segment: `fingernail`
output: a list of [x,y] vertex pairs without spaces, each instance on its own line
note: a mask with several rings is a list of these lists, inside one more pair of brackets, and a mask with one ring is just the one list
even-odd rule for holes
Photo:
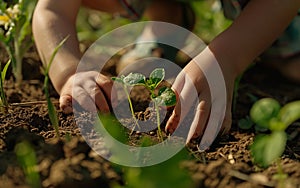
[[63,113],[68,114],[72,113],[73,111],[72,107],[68,105],[64,105],[66,106],[62,106],[61,108],[63,112]]

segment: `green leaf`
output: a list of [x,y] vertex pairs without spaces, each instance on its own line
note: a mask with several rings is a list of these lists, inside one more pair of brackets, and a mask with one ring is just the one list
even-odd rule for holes
[[47,102],[49,117],[51,124],[53,125],[56,132],[58,139],[59,137],[59,129],[58,131],[59,122],[57,112],[53,104],[50,99],[51,98],[47,98]]
[[165,70],[162,68],[157,68],[153,70],[150,75],[149,78],[150,85],[153,85],[153,88],[156,88],[161,82],[162,81],[164,80],[165,74]]
[[251,153],[253,157],[255,163],[259,164],[260,166],[265,167],[269,166],[272,162],[281,156],[285,148],[286,143],[287,139],[286,133],[283,131],[275,131],[270,135],[260,135],[256,137],[253,143],[250,148],[251,149]]
[[251,120],[249,116],[245,117],[247,118],[243,118],[238,121],[238,124],[239,128],[246,130],[250,129],[253,125],[254,124],[252,120]]
[[48,75],[50,68],[54,59],[56,55],[59,50],[63,45],[69,37],[70,36],[68,36],[64,38],[55,48],[51,55],[50,59],[48,63],[48,65],[45,71],[45,75]]
[[112,77],[111,79],[114,81],[124,84],[123,79],[118,77]]
[[156,103],[160,106],[165,106],[170,107],[176,105],[177,100],[176,99],[176,95],[174,91],[170,88],[166,87],[164,87],[160,89],[157,97],[155,98],[154,99]]
[[250,116],[254,123],[264,128],[269,128],[269,124],[271,119],[277,116],[281,107],[279,103],[275,99],[269,98],[263,98],[265,99],[261,99],[255,103],[254,104],[251,109],[250,112]]
[[267,144],[264,152],[265,154],[265,164],[267,164],[269,165],[282,155],[285,149],[287,138],[287,136],[285,132],[283,131],[275,131],[270,135],[269,135]]
[[11,60],[9,60],[4,67],[1,73],[2,82],[3,80],[4,82],[7,72],[8,68],[11,62]]
[[283,106],[279,113],[278,117],[286,126],[287,127],[292,123],[298,119],[300,119],[300,101],[293,101],[295,102],[291,102]]
[[137,73],[131,73],[125,77],[124,78],[123,80],[126,85],[131,86],[140,85],[144,85],[145,83],[145,76],[143,74]]

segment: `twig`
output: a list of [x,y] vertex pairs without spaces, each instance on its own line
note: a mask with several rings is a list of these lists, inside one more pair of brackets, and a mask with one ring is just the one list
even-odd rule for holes
[[254,175],[248,175],[235,170],[231,170],[229,173],[230,176],[237,178],[241,180],[256,184],[257,184],[269,187],[274,187],[275,185],[276,184],[272,181],[264,181],[260,179],[256,178],[258,177]]
[[[22,107],[28,106],[40,104],[47,104],[47,101],[30,101],[32,102],[28,102],[16,103],[12,103],[8,105],[10,106],[24,106]],[[59,104],[59,102],[57,101],[52,102],[55,104]]]

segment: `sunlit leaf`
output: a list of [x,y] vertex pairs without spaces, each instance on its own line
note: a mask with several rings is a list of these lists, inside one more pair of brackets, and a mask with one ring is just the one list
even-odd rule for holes
[[275,131],[270,135],[260,135],[255,138],[254,142],[250,147],[253,158],[255,163],[259,164],[260,166],[265,167],[269,166],[275,160],[281,156],[285,148],[287,137],[285,132],[283,131]]
[[163,80],[165,76],[165,70],[162,68],[157,68],[155,69],[151,72],[151,73],[149,77],[149,81],[152,86],[153,84],[153,88],[156,88]]
[[168,106],[166,107],[174,106],[176,103],[176,95],[174,91],[170,88],[166,87],[164,87],[160,89],[157,97],[155,98],[154,99],[159,106]]
[[264,128],[269,128],[269,123],[272,118],[277,117],[278,114],[281,107],[279,103],[275,99],[269,98],[263,98],[265,99],[261,99],[255,103],[254,104],[251,109],[250,112],[250,116],[253,121],[254,122],[258,125]]
[[290,125],[292,123],[298,119],[300,119],[300,101],[293,101],[295,102],[291,102],[283,106],[281,110],[280,111],[278,116],[281,121],[286,125],[286,127]]
[[143,85],[145,82],[145,76],[143,74],[137,73],[130,73],[130,74],[126,76],[123,80],[126,85],[132,86],[139,85]]

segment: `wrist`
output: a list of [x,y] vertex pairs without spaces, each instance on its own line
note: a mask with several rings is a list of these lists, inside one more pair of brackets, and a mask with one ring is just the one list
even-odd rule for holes
[[49,74],[52,84],[57,92],[60,94],[62,89],[67,81],[75,74],[76,70],[76,68],[70,67],[60,67],[58,68],[52,67],[52,70],[51,68]]

